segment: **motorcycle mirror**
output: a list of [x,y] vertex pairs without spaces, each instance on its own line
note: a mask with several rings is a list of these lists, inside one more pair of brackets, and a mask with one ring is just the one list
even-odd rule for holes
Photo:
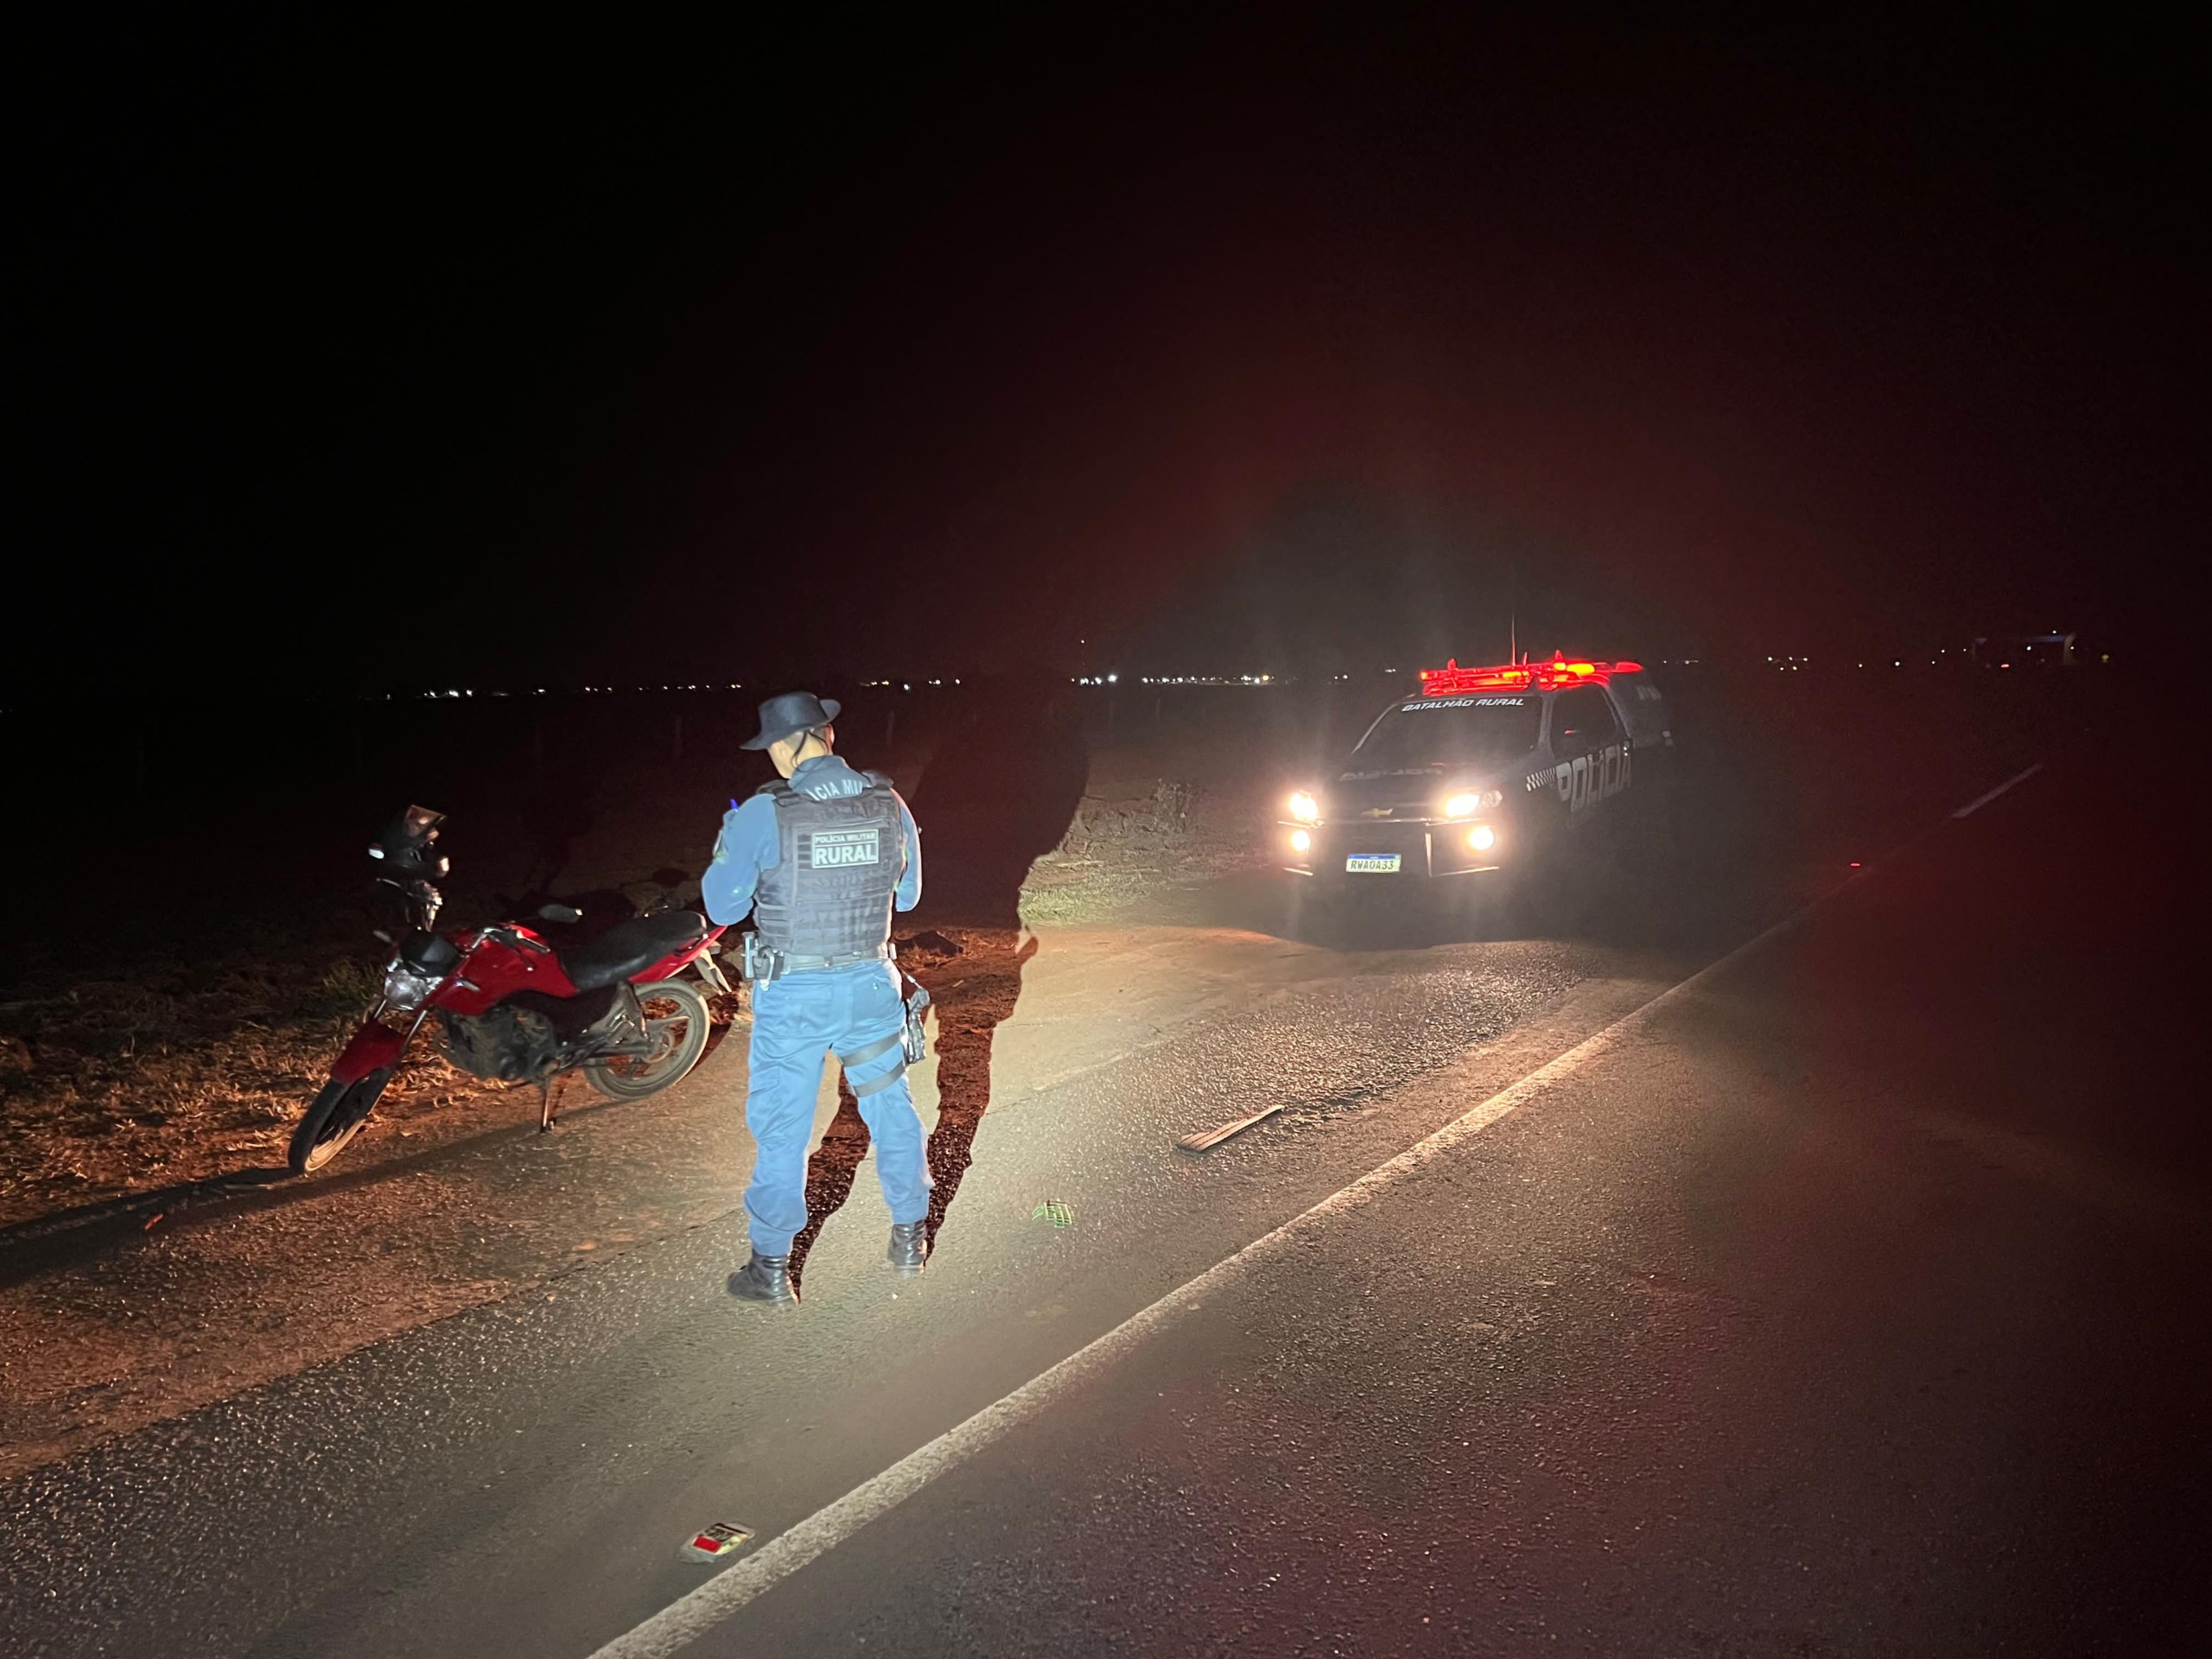
[[558,923],[574,923],[582,920],[582,911],[571,906],[559,904],[548,904],[540,907],[537,914],[541,919]]

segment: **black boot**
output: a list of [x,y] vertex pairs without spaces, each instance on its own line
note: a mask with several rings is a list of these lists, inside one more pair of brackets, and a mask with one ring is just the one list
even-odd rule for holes
[[923,1272],[929,1249],[925,1219],[910,1224],[893,1224],[887,1256],[896,1272],[902,1276],[918,1274]]
[[728,1277],[726,1288],[730,1295],[741,1300],[779,1306],[796,1306],[798,1300],[790,1277],[788,1255],[766,1256],[755,1248],[747,1266]]

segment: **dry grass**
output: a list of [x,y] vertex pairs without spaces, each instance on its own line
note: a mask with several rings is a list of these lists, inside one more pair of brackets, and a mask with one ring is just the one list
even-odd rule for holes
[[[266,961],[77,984],[65,995],[0,1005],[0,1225],[72,1206],[280,1164],[291,1128],[375,991],[375,969],[345,959],[315,968]],[[407,1061],[391,1091],[394,1107],[434,1106],[478,1086],[424,1050]]]
[[1201,787],[1163,777],[1125,785],[1109,793],[1086,794],[1059,845],[1036,861],[1021,893],[1021,914],[1031,925],[1075,925],[1109,920],[1169,888],[1210,880],[1261,862],[1265,845],[1248,791]]

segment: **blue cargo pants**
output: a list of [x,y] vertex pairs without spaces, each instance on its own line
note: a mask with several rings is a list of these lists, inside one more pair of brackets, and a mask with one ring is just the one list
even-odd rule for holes
[[[746,1198],[753,1245],[761,1255],[784,1256],[806,1223],[805,1173],[825,1053],[854,1053],[901,1031],[906,1015],[897,972],[888,963],[868,963],[845,968],[792,973],[754,987],[746,1116],[758,1151]],[[870,1135],[879,1179],[893,1222],[911,1224],[927,1215],[930,1187],[922,1127],[904,1075],[872,1093],[860,1093],[866,1084],[899,1071],[904,1051],[898,1045],[846,1071]]]

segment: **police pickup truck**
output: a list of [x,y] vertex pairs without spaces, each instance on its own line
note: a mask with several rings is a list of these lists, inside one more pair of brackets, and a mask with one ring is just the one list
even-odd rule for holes
[[1401,887],[1441,878],[1492,878],[1528,869],[1564,847],[1569,836],[1620,810],[1634,781],[1673,741],[1662,696],[1637,663],[1569,661],[1561,657],[1548,663],[1421,671],[1419,695],[1392,702],[1370,724],[1336,780],[1290,793],[1274,835],[1287,868],[1338,892]]

